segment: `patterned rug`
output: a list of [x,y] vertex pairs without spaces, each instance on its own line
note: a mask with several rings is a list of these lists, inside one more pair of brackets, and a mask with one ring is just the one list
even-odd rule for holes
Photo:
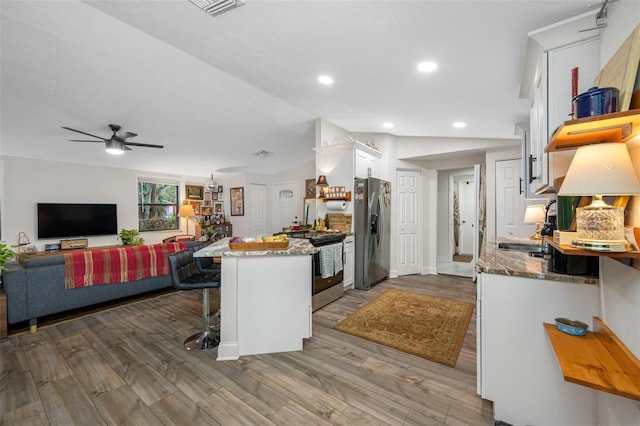
[[334,328],[352,335],[359,337],[451,367],[455,366],[474,308],[472,303],[458,301],[430,296],[394,289],[389,289],[374,300],[337,324]]

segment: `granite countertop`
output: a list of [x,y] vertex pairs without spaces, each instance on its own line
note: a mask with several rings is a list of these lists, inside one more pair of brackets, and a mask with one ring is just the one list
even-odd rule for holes
[[522,243],[531,244],[535,242],[529,239],[517,238],[512,239],[500,238],[494,239],[490,238],[483,243],[479,259],[476,264],[480,272],[502,275],[515,276],[573,283],[594,284],[599,284],[599,279],[595,277],[562,274],[550,271],[548,267],[549,260],[538,257],[529,256],[528,252],[523,252],[499,249],[497,245],[501,242]]
[[229,246],[229,242],[230,238],[225,238],[214,242],[214,243],[199,250],[194,253],[194,257],[211,257],[234,256],[253,256],[276,255],[310,255],[318,252],[318,249],[311,244],[308,240],[297,238],[289,238],[289,247],[285,250],[242,251],[232,251]]

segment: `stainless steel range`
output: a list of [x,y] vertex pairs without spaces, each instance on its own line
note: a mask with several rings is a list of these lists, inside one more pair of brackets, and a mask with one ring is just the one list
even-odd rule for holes
[[344,294],[343,279],[343,269],[345,261],[343,240],[347,237],[342,233],[318,234],[306,231],[294,232],[286,233],[293,238],[303,238],[308,239],[313,246],[317,247],[321,250],[313,255],[312,268],[312,312],[338,299]]

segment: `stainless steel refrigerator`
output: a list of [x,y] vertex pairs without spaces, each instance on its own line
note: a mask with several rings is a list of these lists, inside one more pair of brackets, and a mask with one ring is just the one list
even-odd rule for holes
[[354,215],[355,247],[355,288],[367,290],[373,285],[389,277],[390,261],[390,216],[391,194],[389,182],[375,178],[356,178],[354,190]]

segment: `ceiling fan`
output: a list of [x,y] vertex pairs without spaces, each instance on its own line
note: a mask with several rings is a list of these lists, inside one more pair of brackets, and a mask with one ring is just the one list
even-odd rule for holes
[[137,134],[128,131],[121,135],[117,133],[121,130],[121,126],[116,124],[109,124],[109,128],[113,131],[112,137],[108,139],[68,127],[61,127],[64,129],[79,133],[99,139],[100,140],[69,140],[73,142],[104,142],[106,151],[111,154],[117,155],[122,154],[127,150],[131,150],[130,146],[135,146],[153,148],[163,148],[163,145],[136,143],[127,141],[127,139],[137,136]]

